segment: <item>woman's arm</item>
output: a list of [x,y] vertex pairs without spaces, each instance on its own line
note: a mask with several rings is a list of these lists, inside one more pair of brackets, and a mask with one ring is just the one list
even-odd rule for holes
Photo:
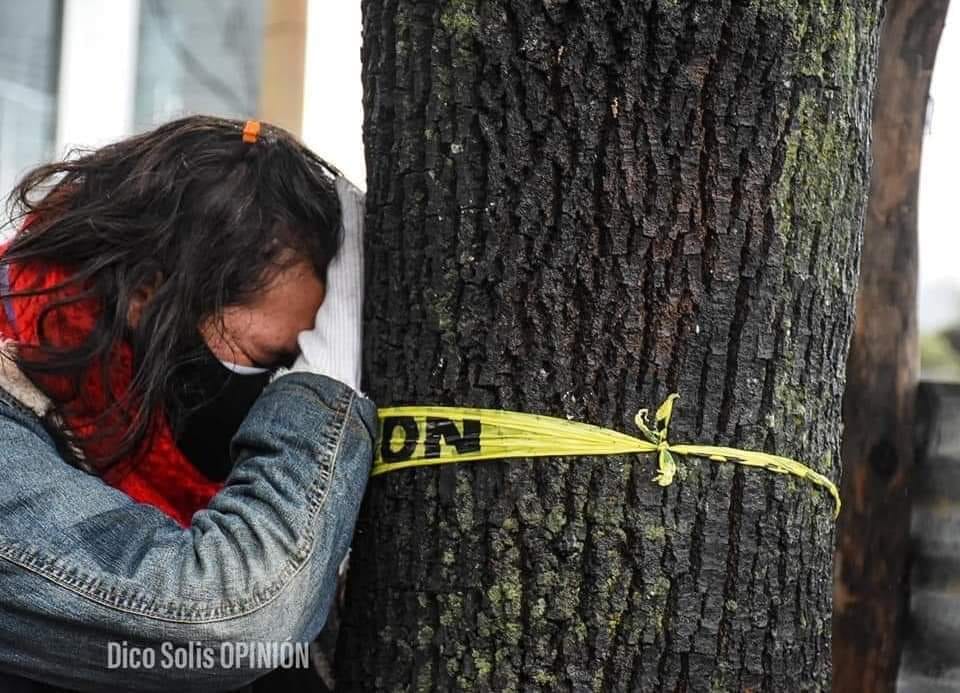
[[[0,670],[82,690],[138,689],[222,690],[242,686],[265,671],[223,668],[218,654],[221,642],[310,641],[321,631],[334,590],[337,569],[348,548],[372,461],[376,415],[375,404],[338,380],[313,373],[294,372],[275,379],[263,392],[233,440],[235,465],[222,490],[185,530],[155,508],[134,502],[121,492],[63,462],[37,418],[0,391]],[[212,668],[163,669],[162,652],[195,643],[216,649],[218,656]],[[155,649],[157,665],[151,669],[110,669],[109,642]]]

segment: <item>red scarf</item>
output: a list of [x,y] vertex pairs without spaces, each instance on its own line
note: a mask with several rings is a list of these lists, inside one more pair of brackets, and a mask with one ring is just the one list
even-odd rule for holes
[[[136,500],[156,507],[174,519],[183,527],[188,527],[193,513],[207,505],[211,497],[221,489],[222,483],[209,480],[184,455],[177,446],[165,416],[159,411],[149,436],[138,448],[107,469],[101,477],[107,484],[121,490]],[[84,373],[82,392],[70,403],[76,407],[76,413],[64,415],[65,424],[88,459],[115,447],[124,428],[117,428],[116,433],[94,442],[83,442],[96,428],[93,422],[96,416],[107,409],[107,398],[100,378],[99,364],[94,363]],[[0,334],[20,344],[38,344],[37,321],[40,311],[51,299],[51,294],[7,298],[5,306],[0,305]],[[46,318],[47,338],[56,345],[77,346],[93,327],[98,311],[92,300],[84,300],[57,310]],[[8,274],[11,290],[52,286],[70,276],[64,267],[48,266],[42,270],[31,266],[11,265]],[[129,386],[133,372],[132,348],[126,341],[116,346],[109,365],[114,396],[121,397]],[[35,378],[35,383],[42,383],[46,391],[66,393],[67,381],[61,376],[44,375]],[[123,424],[123,414],[115,413],[110,422]],[[63,295],[77,291],[77,287],[68,287],[57,293]],[[13,325],[8,319],[7,310],[13,310]]]

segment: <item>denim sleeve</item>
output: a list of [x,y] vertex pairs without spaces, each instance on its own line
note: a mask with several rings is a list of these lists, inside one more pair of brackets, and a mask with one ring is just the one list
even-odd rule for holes
[[[185,669],[161,667],[161,655],[175,648],[219,648],[222,643],[311,641],[322,628],[334,593],[337,569],[348,549],[372,462],[376,412],[373,402],[337,380],[316,374],[296,372],[275,379],[261,394],[231,444],[235,465],[223,488],[185,529],[153,507],[135,501],[91,475],[64,464],[38,420],[17,409],[5,398],[0,410],[0,670],[79,690],[225,690],[241,686],[264,674],[267,670],[225,666],[218,656]],[[111,641],[155,650],[157,665],[151,668],[110,668],[108,645]]]

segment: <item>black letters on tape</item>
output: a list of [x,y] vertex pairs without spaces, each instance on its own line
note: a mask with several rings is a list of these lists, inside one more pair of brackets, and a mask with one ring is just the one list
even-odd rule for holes
[[[464,419],[462,433],[453,420],[439,417],[427,417],[425,424],[424,458],[435,458],[440,456],[440,447],[441,437],[446,444],[455,448],[458,454],[480,451],[481,422],[476,419]],[[381,459],[388,464],[409,460],[413,455],[420,437],[420,428],[415,417],[411,416],[384,417],[381,434]],[[399,449],[392,449],[391,440],[396,428],[402,429],[403,441]]]

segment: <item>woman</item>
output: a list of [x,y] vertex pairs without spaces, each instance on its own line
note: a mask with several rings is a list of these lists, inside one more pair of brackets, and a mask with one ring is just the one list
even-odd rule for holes
[[282,129],[256,122],[191,116],[67,161],[42,166],[26,175],[9,199],[18,231],[0,254],[0,671],[0,690],[49,690],[44,684],[75,690],[231,690],[248,684],[277,663],[258,669],[223,656],[230,643],[310,642],[321,630],[334,592],[337,569],[346,554],[372,459],[376,406],[358,390],[362,277],[362,193]]

